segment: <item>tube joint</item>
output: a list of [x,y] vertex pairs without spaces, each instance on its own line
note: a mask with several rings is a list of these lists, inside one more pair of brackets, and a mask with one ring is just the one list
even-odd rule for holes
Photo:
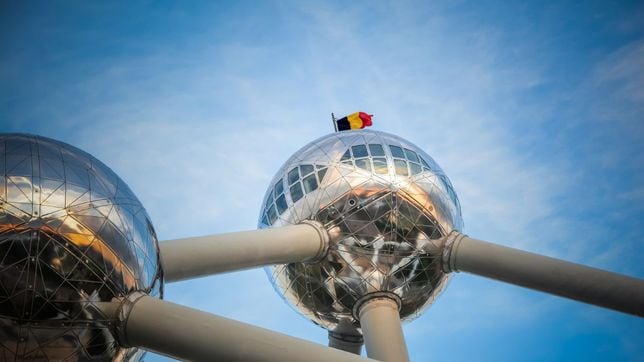
[[326,230],[322,224],[316,221],[312,220],[304,220],[299,223],[304,224],[313,227],[318,234],[320,242],[320,246],[318,251],[315,256],[305,261],[305,263],[312,264],[318,263],[325,258],[327,254],[329,249],[330,239],[328,234]]
[[462,241],[468,235],[466,235],[454,230],[447,235],[444,242],[442,250],[441,259],[441,263],[443,272],[447,273],[460,271],[457,269],[455,257],[456,251]]
[[369,293],[363,296],[357,300],[352,309],[352,313],[355,320],[359,321],[360,317],[361,309],[369,303],[369,302],[380,299],[387,299],[393,301],[396,305],[399,312],[401,307],[402,302],[399,296],[391,292],[378,291],[378,292]]

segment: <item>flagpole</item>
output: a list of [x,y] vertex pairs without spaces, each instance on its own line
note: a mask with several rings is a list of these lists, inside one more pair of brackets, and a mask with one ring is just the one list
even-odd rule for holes
[[338,132],[336,119],[333,113],[331,113],[332,117],[332,120],[334,128],[334,132]]

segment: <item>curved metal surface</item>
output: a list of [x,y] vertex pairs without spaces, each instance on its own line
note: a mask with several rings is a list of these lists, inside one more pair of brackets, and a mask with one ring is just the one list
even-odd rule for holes
[[323,224],[330,236],[329,251],[324,259],[315,264],[295,263],[270,267],[266,270],[275,288],[290,305],[317,324],[332,331],[342,325],[345,332],[347,323],[359,333],[360,323],[352,314],[353,305],[364,295],[376,292],[391,292],[401,298],[400,316],[404,320],[414,319],[436,298],[446,284],[447,276],[442,270],[440,254],[442,243],[439,239],[452,231],[462,229],[460,205],[449,179],[432,158],[413,144],[397,136],[370,130],[360,130],[330,134],[310,143],[294,154],[282,167],[273,179],[265,196],[259,219],[259,227],[264,228],[298,223],[304,220],[314,220]]
[[113,321],[99,312],[95,305],[138,291],[162,297],[162,271],[158,261],[158,247],[155,233],[146,211],[127,185],[109,168],[92,156],[68,144],[42,137],[19,134],[1,134],[0,139],[0,360],[117,360],[138,359],[143,352],[133,348],[120,348],[107,327]]

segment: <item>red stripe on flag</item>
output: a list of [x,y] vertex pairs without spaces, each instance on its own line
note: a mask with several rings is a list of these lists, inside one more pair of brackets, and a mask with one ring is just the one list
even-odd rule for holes
[[362,121],[362,123],[363,123],[361,128],[372,126],[372,119],[373,115],[369,115],[369,114],[363,112],[359,112],[359,117]]

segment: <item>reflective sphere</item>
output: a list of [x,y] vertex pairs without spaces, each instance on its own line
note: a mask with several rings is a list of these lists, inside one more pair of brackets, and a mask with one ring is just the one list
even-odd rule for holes
[[111,321],[101,317],[93,303],[124,296],[134,290],[162,297],[162,273],[158,259],[158,246],[155,234],[147,213],[127,185],[111,170],[91,155],[64,143],[41,137],[16,134],[0,134],[0,360],[117,360],[138,359],[143,352],[119,347],[108,328]]
[[401,302],[400,316],[404,320],[413,319],[436,298],[446,284],[447,275],[442,272],[439,257],[435,257],[440,245],[437,240],[451,231],[463,229],[459,202],[447,176],[430,156],[406,140],[389,134],[367,130],[333,133],[310,143],[294,154],[275,175],[265,196],[259,222],[261,228],[293,224],[306,220],[314,220],[323,224],[331,236],[330,249],[325,259],[315,264],[296,263],[272,266],[266,269],[275,288],[287,302],[312,321],[332,331],[360,328],[352,314],[352,309],[359,298],[373,292],[390,292],[398,296]]

